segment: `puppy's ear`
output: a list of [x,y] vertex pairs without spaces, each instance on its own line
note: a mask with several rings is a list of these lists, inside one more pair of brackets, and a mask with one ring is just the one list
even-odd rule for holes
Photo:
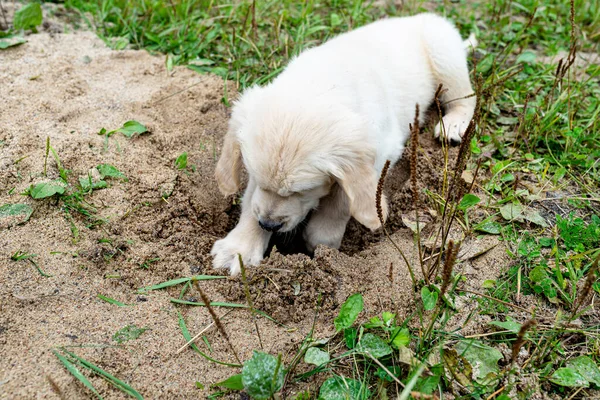
[[228,196],[234,194],[238,191],[240,184],[240,173],[242,161],[241,154],[240,145],[233,129],[230,127],[224,138],[224,142],[222,151],[216,167],[215,174],[219,189],[224,196]]
[[[351,215],[360,223],[373,231],[381,227],[381,223],[377,214],[376,195],[379,178],[372,163],[365,160],[342,169],[342,173],[337,178],[338,182],[345,192],[349,200]],[[384,222],[387,219],[388,209],[386,197],[382,193],[381,200],[382,213]]]
[[240,133],[243,127],[248,124],[248,118],[256,104],[259,104],[259,96],[263,88],[256,86],[247,89],[233,105],[231,118],[229,122],[229,128],[224,138],[224,142],[222,152],[216,167],[215,176],[221,193],[226,196],[236,193],[240,185],[240,175],[242,164],[242,157],[239,138]]

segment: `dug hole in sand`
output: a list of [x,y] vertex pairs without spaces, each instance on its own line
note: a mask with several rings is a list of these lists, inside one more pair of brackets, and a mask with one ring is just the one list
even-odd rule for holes
[[[65,399],[92,398],[92,394],[65,369],[51,350],[63,346],[124,381],[148,398],[205,398],[210,392],[209,385],[240,371],[207,361],[189,348],[177,355],[177,350],[185,344],[179,324],[179,311],[193,336],[212,322],[206,308],[173,304],[170,299],[179,297],[182,285],[138,295],[138,288],[197,274],[218,275],[211,267],[210,249],[214,241],[224,236],[236,224],[240,206],[219,194],[213,174],[228,120],[228,109],[220,102],[225,90],[222,79],[178,67],[168,73],[163,60],[144,51],[112,51],[90,31],[70,34],[39,34],[28,36],[29,43],[0,52],[0,205],[25,203],[34,209],[28,221],[0,218],[0,397],[10,399],[59,398],[49,382],[54,382]],[[318,297],[322,296],[314,337],[325,338],[334,335],[333,321],[343,300],[358,291],[366,298],[362,321],[385,311],[397,312],[401,318],[414,310],[411,281],[402,259],[381,234],[371,234],[353,221],[340,251],[320,248],[314,258],[299,254],[284,256],[275,252],[261,267],[249,270],[250,289],[256,306],[279,322],[261,318],[257,321],[265,352],[282,354],[284,363],[289,362],[312,327]],[[96,225],[75,210],[67,214],[56,197],[38,200],[22,195],[31,185],[59,177],[58,165],[50,153],[44,177],[47,137],[75,188],[80,177],[97,179],[99,164],[112,164],[128,179],[106,179],[108,186],[84,197],[104,222]],[[411,208],[410,190],[402,186],[407,174],[401,165],[388,177],[386,192],[391,200],[390,231],[409,258],[416,264],[412,233],[401,225],[401,215]],[[217,308],[240,359],[247,360],[261,346],[248,310]],[[458,267],[470,278],[468,285],[479,288],[482,280],[495,277],[503,263],[501,246],[487,253],[498,261],[469,260]],[[198,282],[212,301],[246,303],[240,278]],[[422,184],[438,181],[442,148],[426,135],[422,135]],[[205,332],[211,351],[200,339],[197,346],[219,361],[236,362],[219,331],[212,328]],[[131,119],[148,126],[150,133],[127,138],[118,132],[108,139],[97,132],[116,129]],[[95,375],[90,380],[105,399],[125,398],[124,394]],[[137,338],[118,345],[112,335],[129,325],[147,329]],[[188,155],[188,168],[179,170],[174,162],[185,151]],[[194,287],[185,293],[184,300],[201,301]],[[316,390],[324,375],[300,385]],[[36,257],[17,261],[10,258],[18,251]],[[126,304],[121,307],[98,298],[99,294]],[[51,277],[41,276],[30,259]],[[207,389],[197,389],[195,382],[203,383]],[[392,264],[393,283],[387,278]],[[309,369],[301,363],[298,371]]]

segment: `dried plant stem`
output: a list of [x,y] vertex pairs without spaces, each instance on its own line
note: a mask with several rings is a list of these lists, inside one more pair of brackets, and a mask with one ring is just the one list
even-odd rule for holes
[[519,352],[521,348],[525,341],[524,337],[527,331],[537,324],[536,320],[530,319],[522,325],[518,333],[517,338],[512,347],[511,366],[514,366],[516,360]]
[[238,258],[241,270],[241,276],[244,287],[244,291],[245,295],[251,314],[252,319],[254,323],[258,338],[261,349],[264,349],[262,340],[256,317],[256,311],[254,307],[252,299],[250,294],[249,287],[246,275],[246,269],[243,262],[241,254],[238,254]]
[[420,128],[419,123],[419,105],[416,103],[415,110],[415,115],[413,123],[410,127],[411,154],[410,155],[410,177],[415,209],[416,229],[415,244],[418,248],[419,264],[426,284],[429,285],[429,280],[424,268],[423,255],[421,243],[421,233],[419,221],[419,205],[418,176],[418,153]]
[[380,221],[383,231],[387,238],[392,244],[399,253],[403,259],[406,264],[410,274],[413,285],[413,289],[416,290],[417,286],[417,282],[411,265],[406,257],[404,253],[391,237],[385,227],[385,222],[383,217],[383,213],[381,203],[385,178],[389,169],[390,161],[386,160],[380,176],[377,188],[376,197],[376,206],[378,217]]
[[215,312],[211,305],[211,302],[207,295],[204,293],[197,281],[193,282],[201,297],[213,320],[219,331],[226,341],[230,349],[233,353],[236,360],[239,364],[243,364],[242,363],[228,335],[220,319]]
[[596,257],[588,271],[588,275],[581,292],[574,303],[573,310],[569,319],[571,322],[575,317],[579,309],[585,302],[591,292],[594,283],[596,279],[596,274],[598,270],[598,266],[600,259],[600,252],[597,257]]

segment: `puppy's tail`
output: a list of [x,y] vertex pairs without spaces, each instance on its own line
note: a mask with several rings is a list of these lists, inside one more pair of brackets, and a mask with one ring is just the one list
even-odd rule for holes
[[474,33],[471,33],[469,37],[465,40],[463,42],[464,49],[468,51],[476,48],[478,44],[478,42]]

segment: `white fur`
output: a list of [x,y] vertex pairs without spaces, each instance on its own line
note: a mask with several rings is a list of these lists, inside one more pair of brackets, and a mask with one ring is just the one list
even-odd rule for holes
[[[438,85],[443,84],[442,104],[454,99],[445,105],[445,115],[434,131],[455,142],[460,140],[474,112],[475,97],[462,98],[472,94],[466,60],[467,42],[463,42],[456,28],[446,20],[431,13],[410,17],[381,20],[337,37],[319,46],[306,51],[291,61],[285,70],[268,86],[248,89],[235,105],[216,176],[223,194],[233,194],[239,187],[240,153],[250,178],[243,200],[240,222],[227,237],[216,242],[212,250],[214,268],[229,268],[232,274],[239,273],[238,252],[246,265],[257,265],[260,261],[272,234],[260,228],[258,220],[282,223],[281,232],[292,231],[311,209],[315,210],[303,234],[310,250],[320,243],[339,248],[350,215],[372,230],[381,227],[375,208],[375,193],[379,175],[386,160],[396,163],[401,156],[409,135],[409,124],[413,121],[416,103],[423,111],[431,103]],[[382,208],[387,216],[387,206],[384,198]]]

